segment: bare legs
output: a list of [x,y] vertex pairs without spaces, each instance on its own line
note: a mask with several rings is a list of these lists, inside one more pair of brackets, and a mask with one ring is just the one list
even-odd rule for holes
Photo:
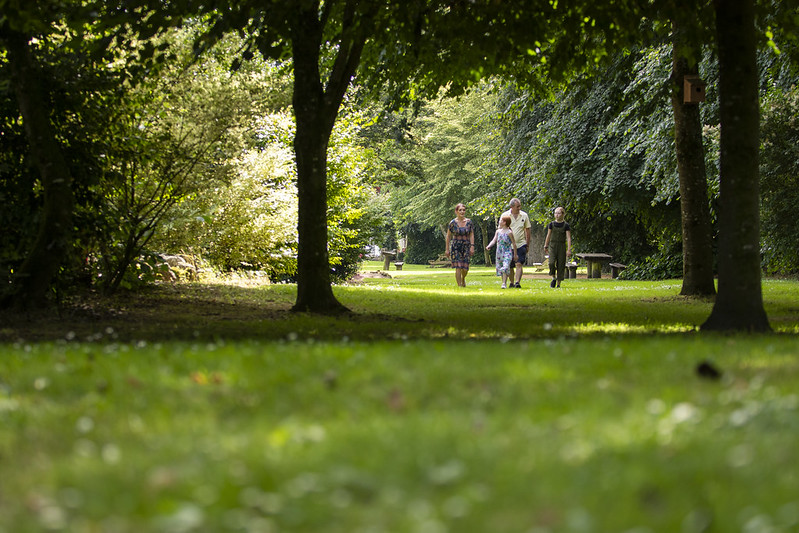
[[455,276],[458,287],[466,287],[465,280],[468,273],[468,269],[455,268]]
[[522,278],[523,272],[523,268],[521,264],[517,263],[512,267],[510,269],[510,276],[509,274],[510,279],[511,287],[515,284],[519,284]]

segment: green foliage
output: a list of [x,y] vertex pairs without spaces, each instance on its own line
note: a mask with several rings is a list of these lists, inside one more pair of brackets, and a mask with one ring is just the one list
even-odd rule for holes
[[[511,196],[520,196],[533,217],[543,221],[556,203],[566,206],[578,250],[604,250],[627,262],[651,266],[651,276],[662,277],[678,271],[666,255],[678,235],[677,188],[666,85],[670,60],[667,47],[635,48],[617,55],[610,53],[615,45],[645,38],[651,44],[664,34],[665,20],[681,14],[674,5],[629,3],[527,2],[518,5],[482,0],[462,5],[450,2],[401,2],[324,4],[331,24],[319,30],[333,51],[320,58],[323,80],[336,70],[335,49],[372,31],[358,79],[388,81],[387,94],[437,96],[379,124],[394,135],[364,146],[362,117],[354,113],[344,116],[330,144],[328,186],[329,253],[335,279],[353,273],[364,243],[393,241],[397,227],[440,228],[451,216],[455,202],[465,201],[474,220],[492,220]],[[145,257],[151,250],[202,252],[219,268],[265,268],[280,277],[291,276],[296,267],[296,215],[291,158],[291,126],[263,126],[285,120],[291,85],[283,64],[256,60],[258,53],[277,61],[290,56],[292,3],[242,2],[213,13],[214,29],[198,38],[197,27],[163,34],[165,28],[222,6],[212,1],[201,8],[178,2],[149,13],[147,2],[46,2],[4,6],[3,25],[33,33],[42,77],[50,84],[53,124],[68,155],[77,201],[75,250],[62,271],[62,287],[90,278],[107,287],[130,286],[147,279]],[[795,75],[788,61],[769,65],[783,74],[769,94],[764,114],[763,191],[764,266],[770,271],[796,272],[794,212],[793,124]],[[0,267],[4,278],[18,266],[37,226],[43,192],[27,152],[23,126],[8,89],[8,66],[3,55],[0,62],[0,201]],[[793,53],[794,3],[763,2],[763,33],[772,48]],[[703,105],[710,188],[717,195],[718,121],[714,90],[716,66],[705,59],[709,101]],[[438,228],[416,241],[409,239],[409,257],[422,261],[435,255]],[[695,38],[708,28],[707,5],[692,11]],[[487,77],[493,73],[506,74],[539,90],[535,94]],[[551,83],[543,92],[544,73],[572,79],[567,91]],[[438,87],[449,82],[447,94],[461,94],[459,100],[438,98]],[[241,39],[224,36],[228,29],[240,30]],[[191,49],[194,44],[206,54],[196,59]],[[349,20],[362,20],[341,33]]]
[[660,248],[654,253],[643,258],[640,263],[628,263],[626,268],[620,273],[619,278],[626,280],[663,280],[681,278],[683,274],[682,247],[680,241],[676,239],[670,243],[663,243]]
[[240,269],[267,270],[273,280],[293,275],[296,269],[296,227],[297,205],[294,177],[293,155],[286,145],[286,139],[294,125],[286,112],[270,114],[257,121],[257,137],[268,140],[260,146],[254,146],[228,162],[231,168],[230,183],[212,186],[197,192],[180,205],[180,209],[164,225],[162,235],[155,237],[154,245],[172,251],[184,251],[202,256],[216,269],[226,271]]
[[[22,126],[18,118],[18,112],[12,98],[6,93],[0,96],[0,122],[3,132],[0,136],[0,203],[3,207],[0,211],[0,227],[5,228],[0,233],[0,277],[6,285],[11,282],[11,272],[23,261],[23,254],[35,237],[37,214],[42,202],[40,187],[36,185],[37,175],[28,158],[27,151],[27,143]],[[6,78],[4,65],[0,64],[0,79]]]
[[554,205],[566,204],[570,213],[584,203],[621,213],[634,212],[661,199],[670,200],[675,196],[676,175],[673,162],[669,104],[660,81],[668,74],[669,65],[664,51],[618,54],[614,63],[588,80],[577,81],[561,92],[551,101],[536,101],[523,93],[509,91],[505,98],[509,103],[504,148],[492,162],[494,174],[508,190],[519,190],[532,204],[534,213],[548,213]]
[[407,240],[407,245],[405,261],[409,263],[427,265],[429,260],[433,260],[443,253],[445,248],[445,240],[441,232],[438,228],[427,228],[423,229],[417,224],[409,224],[403,227],[403,232],[406,236]]
[[[192,30],[175,31],[158,39],[158,50],[171,50],[171,63],[151,63],[147,78],[131,78],[133,67],[140,64],[142,49],[156,50],[149,41],[137,41],[127,27],[116,27],[116,46],[98,29],[111,22],[100,18],[96,25],[74,34],[67,26],[55,25],[47,36],[38,40],[36,50],[41,77],[49,81],[52,125],[63,145],[70,167],[76,201],[73,252],[60,274],[60,286],[74,286],[74,281],[93,282],[107,291],[142,284],[148,275],[136,265],[146,264],[147,245],[168,212],[187,196],[224,175],[223,159],[235,141],[230,134],[242,108],[251,108],[264,99],[254,97],[256,85],[240,86],[228,73],[229,50],[201,63],[190,65]],[[13,271],[37,226],[42,192],[22,135],[22,125],[10,94],[3,93],[3,122],[10,127],[1,141],[7,158],[0,171],[4,177],[2,194],[17,208],[2,213],[14,227],[26,229],[7,233],[0,252],[4,273]],[[0,76],[6,76],[6,65],[0,61]]]
[[[163,236],[156,236],[154,243],[174,251],[181,250],[202,256],[215,268],[222,270],[266,270],[272,280],[293,280],[296,273],[297,235],[297,216],[296,167],[292,147],[295,125],[289,112],[276,110],[261,117],[251,117],[251,127],[254,131],[252,147],[225,163],[230,166],[230,183],[214,185],[199,191],[181,205],[177,215],[165,223]],[[374,171],[374,157],[371,151],[361,145],[358,135],[361,120],[356,113],[342,118],[331,139],[328,160],[328,234],[330,261],[333,278],[337,280],[348,279],[357,269],[363,250],[379,224],[379,214],[367,207],[371,197],[371,189],[366,185]],[[282,76],[276,69],[274,76]]]
[[543,222],[549,220],[554,206],[566,207],[567,219],[572,227],[576,251],[609,252],[616,260],[640,264],[664,242],[671,242],[680,232],[678,205],[674,201],[678,191],[674,158],[671,109],[663,79],[668,77],[670,65],[667,49],[663,47],[618,54],[612,62],[588,78],[577,80],[548,100],[537,100],[527,92],[508,86],[503,96],[504,122],[503,139],[484,166],[490,180],[508,196],[519,196],[533,218]]
[[[31,41],[31,50],[36,62],[36,75],[48,89],[47,100],[52,131],[61,144],[72,181],[73,192],[77,205],[72,235],[76,236],[72,249],[61,268],[60,287],[70,287],[77,281],[84,281],[87,258],[87,244],[97,228],[96,216],[88,211],[99,208],[98,196],[94,191],[102,174],[102,161],[108,148],[113,115],[126,89],[110,56],[100,58],[92,53],[100,36],[91,32],[91,26],[77,33],[68,30],[61,21],[47,28],[46,33]],[[0,266],[4,278],[19,266],[30,249],[40,223],[45,194],[39,169],[35,164],[17,102],[10,85],[11,66],[5,53],[0,55],[0,122],[3,132],[0,136],[0,194],[4,206],[0,215],[0,224],[4,229],[0,238]],[[55,4],[45,3],[38,7],[54,8]],[[81,14],[67,9],[72,16]]]
[[328,237],[331,272],[331,278],[335,281],[343,281],[351,277],[358,269],[363,251],[382,222],[379,214],[367,207],[373,196],[371,185],[378,164],[375,152],[362,144],[359,134],[367,118],[360,113],[349,111],[340,116],[330,142],[328,152],[327,190],[328,206]]
[[[191,46],[195,30],[170,32],[166,37],[178,61],[163,66],[157,73],[131,90],[116,111],[111,129],[112,141],[106,154],[103,180],[99,188],[103,201],[100,217],[104,230],[96,241],[101,268],[99,283],[107,290],[114,290],[173,209],[187,198],[219,186],[226,180],[229,172],[227,161],[243,147],[242,130],[248,127],[252,116],[268,105],[269,99],[252,98],[264,88],[261,74],[229,72],[229,57],[220,51],[192,63]],[[236,42],[226,42],[219,45],[223,50],[233,48]]]
[[393,218],[398,225],[418,224],[425,228],[444,228],[454,215],[454,208],[457,203],[466,203],[467,216],[474,219],[492,219],[499,213],[494,213],[497,203],[507,203],[509,198],[496,199],[494,186],[484,178],[481,166],[495,146],[492,142],[492,121],[496,112],[495,89],[492,84],[483,84],[458,98],[443,98],[423,103],[416,111],[406,111],[388,118],[399,123],[394,139],[386,139],[379,148],[381,158],[384,162],[384,171],[380,178],[385,184],[381,190],[390,194]]
[[763,265],[767,272],[779,272],[790,274],[799,272],[799,258],[796,252],[799,248],[799,219],[796,215],[799,210],[799,119],[799,91],[795,86],[785,91],[774,88],[763,103],[761,166],[761,228],[763,248]]

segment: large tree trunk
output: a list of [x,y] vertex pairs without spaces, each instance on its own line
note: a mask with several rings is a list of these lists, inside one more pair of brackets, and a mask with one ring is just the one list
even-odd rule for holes
[[7,58],[11,71],[11,81],[23,121],[33,160],[40,173],[44,200],[37,235],[22,264],[14,276],[12,292],[9,303],[17,307],[41,307],[45,305],[54,279],[71,243],[74,197],[72,189],[72,179],[65,157],[53,131],[49,115],[50,107],[43,81],[37,70],[29,45],[29,36],[10,31],[6,36]]
[[538,223],[532,224],[531,233],[531,240],[527,255],[527,265],[532,265],[535,263],[543,263],[545,259],[543,249],[544,243],[546,239],[546,226]]
[[337,110],[326,109],[319,67],[322,28],[316,13],[308,11],[297,15],[293,37],[294,79],[293,106],[296,120],[296,130],[294,146],[297,165],[298,207],[298,250],[297,297],[293,310],[328,314],[347,311],[345,307],[335,298],[331,288],[328,248],[327,220],[326,159],[328,142]]
[[758,167],[759,129],[758,74],[755,54],[756,44],[753,0],[716,0],[715,4],[719,65],[720,118],[721,124],[720,153],[719,250],[718,264],[719,290],[711,315],[702,326],[702,330],[726,330],[771,331],[762,301],[759,234],[759,171]]
[[368,14],[356,17],[357,0],[348,0],[342,21],[341,38],[327,83],[323,88],[320,73],[320,64],[324,25],[327,18],[317,2],[309,2],[297,7],[291,26],[294,74],[293,106],[296,122],[296,131],[294,143],[298,176],[298,256],[297,299],[292,310],[328,314],[336,314],[350,312],[334,296],[330,281],[327,226],[327,147],[337,115],[345,93],[358,66],[366,37]]
[[692,64],[679,53],[683,41],[680,28],[675,24],[673,28],[674,33],[672,83],[677,85],[678,90],[672,92],[672,104],[675,127],[675,148],[679,175],[683,254],[683,281],[681,295],[704,296],[716,294],[713,273],[712,232],[708,200],[708,193],[702,134],[702,126],[699,105],[695,103],[684,104],[683,80],[686,75],[699,73],[697,62],[701,52],[697,50]]
[[298,233],[299,239],[298,258],[297,299],[292,310],[331,314],[348,311],[337,299],[332,292],[328,251],[326,177],[326,161],[327,139],[322,139],[312,122],[300,120],[298,115],[295,146],[298,174]]

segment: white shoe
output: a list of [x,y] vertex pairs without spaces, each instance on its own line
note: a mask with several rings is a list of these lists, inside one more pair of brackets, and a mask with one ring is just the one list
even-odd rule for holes
[[507,285],[503,283],[501,286],[501,289],[506,289],[507,287],[505,286]]

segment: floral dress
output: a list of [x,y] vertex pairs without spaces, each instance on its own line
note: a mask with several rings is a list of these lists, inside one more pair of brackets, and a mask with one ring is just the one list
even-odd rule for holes
[[469,270],[470,258],[471,235],[473,232],[473,226],[471,220],[467,219],[464,227],[459,227],[457,219],[453,219],[450,223],[448,228],[451,234],[450,243],[450,257],[453,268]]
[[513,257],[513,249],[511,239],[511,232],[507,229],[504,233],[500,231],[497,232],[496,248],[496,275],[509,274],[510,270],[510,264]]

